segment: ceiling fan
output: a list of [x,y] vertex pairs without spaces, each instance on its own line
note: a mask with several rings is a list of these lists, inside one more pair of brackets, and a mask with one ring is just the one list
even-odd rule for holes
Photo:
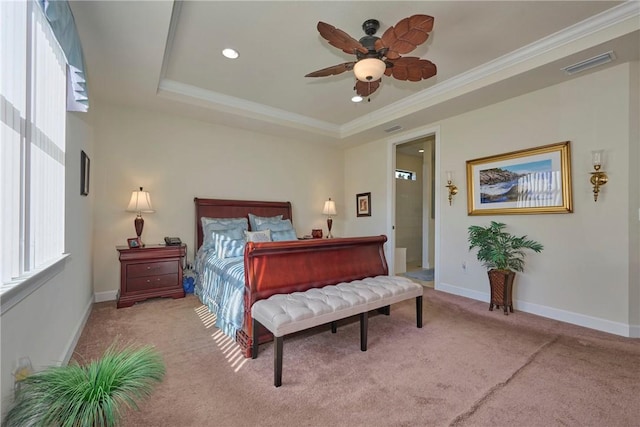
[[432,77],[437,73],[436,65],[428,60],[415,57],[405,57],[401,56],[412,51],[419,45],[425,42],[433,28],[434,18],[430,16],[418,14],[402,19],[394,26],[388,28],[380,38],[374,35],[380,27],[379,21],[375,19],[368,19],[362,25],[365,35],[358,41],[343,31],[323,22],[318,22],[317,28],[321,36],[334,46],[349,54],[355,54],[357,60],[336,65],[309,73],[304,77],[321,77],[334,75],[353,70],[356,78],[354,89],[359,96],[367,97],[377,90],[380,85],[382,75],[391,76],[399,80],[418,81]]

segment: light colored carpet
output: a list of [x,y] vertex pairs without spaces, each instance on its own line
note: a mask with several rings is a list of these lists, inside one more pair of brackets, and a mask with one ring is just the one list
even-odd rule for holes
[[123,426],[487,426],[504,425],[527,426],[637,426],[640,415],[640,342],[557,322],[517,311],[505,317],[500,311],[489,312],[487,304],[425,288],[424,328],[415,328],[415,303],[408,301],[392,306],[391,315],[370,314],[368,352],[360,352],[358,318],[342,323],[334,335],[327,326],[284,338],[283,387],[273,388],[273,344],[261,345],[258,360],[245,359],[239,355],[236,345],[218,332],[211,316],[193,294],[183,299],[155,299],[117,310],[114,302],[96,304],[76,348],[76,358],[89,359],[98,356],[115,339],[155,345],[163,354],[168,374],[149,400],[142,403],[140,411],[129,411]]

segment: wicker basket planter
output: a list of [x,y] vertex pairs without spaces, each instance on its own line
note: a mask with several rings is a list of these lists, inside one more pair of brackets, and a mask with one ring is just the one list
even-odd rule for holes
[[468,229],[469,250],[478,248],[477,258],[487,268],[491,290],[489,311],[493,310],[494,305],[498,308],[503,305],[505,316],[510,310],[513,314],[513,305],[512,301],[513,283],[516,271],[523,271],[525,254],[524,249],[529,249],[535,252],[543,251],[543,245],[533,240],[528,239],[526,235],[519,237],[512,235],[504,230],[506,224],[492,221],[488,227],[472,225]]
[[513,303],[512,301],[513,285],[516,273],[514,271],[493,269],[488,271],[489,280],[491,293],[489,310],[492,311],[494,306],[499,309],[502,305],[505,315],[508,315],[509,311],[513,313]]

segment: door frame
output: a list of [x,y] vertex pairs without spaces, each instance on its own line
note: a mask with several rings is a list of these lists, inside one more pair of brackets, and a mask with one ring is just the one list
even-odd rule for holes
[[[387,194],[390,194],[390,202],[387,206],[387,215],[388,221],[386,226],[389,246],[388,254],[389,261],[388,263],[390,275],[395,274],[395,220],[396,198],[395,178],[396,156],[396,146],[404,143],[413,141],[427,136],[434,135],[435,139],[434,147],[435,151],[434,173],[435,177],[435,191],[434,248],[434,285],[439,282],[440,260],[439,250],[440,244],[440,220],[441,194],[442,196],[440,173],[440,126],[436,125],[416,129],[412,131],[387,140]],[[423,252],[424,250],[424,238],[423,240]]]

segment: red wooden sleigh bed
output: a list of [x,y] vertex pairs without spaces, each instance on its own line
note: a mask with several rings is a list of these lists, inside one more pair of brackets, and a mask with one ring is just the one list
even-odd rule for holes
[[[255,301],[266,298],[277,293],[287,293],[380,275],[388,275],[388,269],[383,248],[387,236],[377,236],[256,243],[250,242],[246,245],[244,255],[245,288],[244,297],[244,320],[242,329],[237,332],[236,339],[246,357],[250,357],[251,349],[251,306]],[[283,219],[292,219],[291,202],[274,202],[227,200],[195,198],[196,230],[197,249],[203,244],[202,217],[217,218],[228,218],[247,217],[249,213],[263,217],[283,215]],[[270,340],[271,336],[266,331],[260,334],[260,342]]]

